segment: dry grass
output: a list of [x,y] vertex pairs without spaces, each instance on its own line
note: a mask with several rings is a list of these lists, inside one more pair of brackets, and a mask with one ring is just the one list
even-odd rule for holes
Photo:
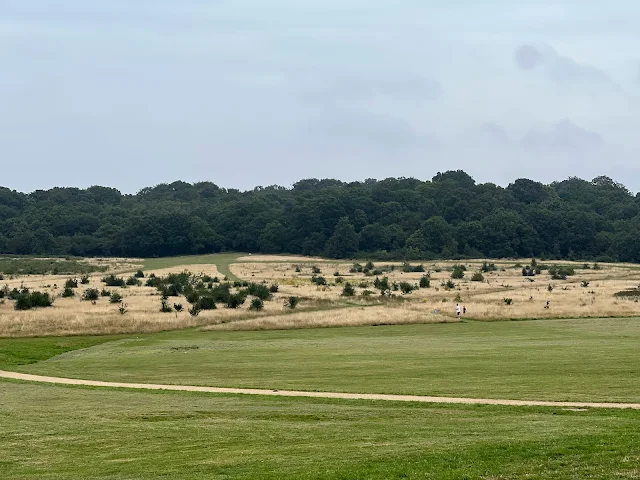
[[[205,326],[220,329],[304,328],[343,325],[368,325],[380,323],[408,323],[455,320],[455,305],[458,300],[467,308],[467,318],[477,320],[527,319],[532,318],[640,316],[640,304],[631,299],[614,298],[616,292],[637,287],[640,283],[640,271],[637,266],[621,264],[602,265],[600,270],[582,269],[582,263],[574,263],[576,275],[565,281],[552,281],[549,275],[538,275],[532,282],[522,276],[514,261],[494,262],[499,271],[486,273],[484,282],[470,282],[471,275],[481,267],[482,260],[466,261],[467,272],[463,280],[454,280],[455,289],[442,288],[441,283],[450,279],[450,271],[455,262],[424,262],[425,269],[431,273],[431,289],[421,289],[403,297],[406,302],[389,302],[370,306],[372,300],[361,297],[365,290],[375,291],[373,285],[374,277],[349,272],[353,263],[324,261],[318,265],[329,285],[320,287],[311,283],[312,265],[307,257],[251,256],[232,266],[233,273],[247,281],[279,283],[280,289],[273,301],[265,303],[264,313],[248,312],[249,301],[239,310],[220,309],[202,313],[194,319],[187,312],[163,314],[159,312],[161,300],[155,289],[145,287],[109,288],[123,295],[129,311],[124,315],[119,314],[118,305],[110,305],[107,298],[100,299],[95,306],[78,298],[87,287],[102,289],[101,274],[91,275],[89,285],[80,285],[75,299],[59,298],[67,276],[28,276],[4,280],[11,288],[23,286],[52,294],[56,299],[54,308],[25,312],[15,312],[11,301],[0,305],[0,336],[31,336],[132,333]],[[161,276],[186,270],[223,278],[214,264],[204,264],[145,271]],[[384,273],[391,281],[417,284],[424,273],[402,273],[399,263],[395,263],[395,270]],[[357,298],[341,298],[343,284],[336,283],[335,271],[357,288]],[[296,296],[302,299],[302,311],[292,314],[282,306],[289,296]],[[137,260],[117,259],[109,263],[113,269],[136,265]],[[170,303],[182,303],[186,309],[188,305],[185,298],[171,298]],[[380,262],[375,267],[391,270],[391,263]],[[512,298],[513,305],[505,305],[504,298]],[[580,285],[582,281],[589,281],[587,288]],[[548,299],[550,303],[550,309],[543,308]],[[567,266],[572,262],[557,262]]]
[[203,330],[280,330],[310,328],[317,328],[376,325],[418,324],[455,322],[456,319],[434,314],[422,306],[413,304],[405,304],[400,306],[390,307],[386,306],[360,307],[355,307],[321,311],[303,312],[258,317],[253,319],[238,321],[205,327]]

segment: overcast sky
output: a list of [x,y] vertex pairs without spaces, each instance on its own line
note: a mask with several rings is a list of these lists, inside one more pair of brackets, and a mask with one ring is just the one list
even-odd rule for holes
[[221,186],[248,189],[258,185],[290,185],[301,178],[328,177],[349,180],[405,176],[429,179],[438,171],[464,169],[479,181],[506,185],[521,176],[547,182],[573,176],[589,179],[604,173],[625,184],[633,191],[640,191],[640,2],[636,0],[502,0],[33,0],[0,0],[0,185],[23,191],[60,186],[108,185],[132,193],[145,186],[177,180],[212,181]]

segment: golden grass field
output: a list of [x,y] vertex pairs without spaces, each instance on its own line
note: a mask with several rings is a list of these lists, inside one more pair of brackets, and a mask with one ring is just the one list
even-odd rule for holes
[[[530,280],[522,276],[518,263],[526,266],[531,260],[489,261],[498,267],[497,271],[486,273],[484,282],[471,282],[471,276],[481,268],[482,260],[455,262],[423,262],[424,267],[431,275],[431,287],[405,295],[394,291],[395,298],[381,298],[373,286],[374,277],[349,272],[354,262],[335,262],[309,257],[256,255],[240,257],[229,266],[232,273],[245,281],[278,283],[280,289],[272,301],[266,302],[263,312],[249,312],[248,301],[236,311],[223,308],[204,312],[192,318],[186,310],[188,304],[184,298],[170,298],[169,303],[183,303],[186,311],[180,313],[160,313],[161,298],[156,289],[148,287],[107,288],[121,294],[128,309],[124,315],[105,297],[93,304],[79,300],[85,288],[105,288],[101,280],[105,273],[93,274],[88,285],[79,285],[75,299],[60,298],[67,276],[28,276],[8,278],[1,283],[13,288],[25,287],[49,293],[56,298],[53,308],[16,312],[10,300],[0,304],[0,337],[134,333],[143,333],[192,327],[232,330],[277,329],[386,324],[447,322],[456,321],[455,306],[457,301],[467,309],[466,319],[485,321],[512,319],[636,316],[640,314],[640,303],[632,299],[618,299],[614,293],[640,286],[640,268],[625,264],[602,264],[599,269],[584,269],[584,263],[560,262],[544,262],[548,265],[572,265],[576,274],[560,281],[551,280],[546,272]],[[197,264],[145,271],[161,276],[186,270],[223,278],[214,264]],[[375,268],[396,268],[383,274],[393,281],[417,284],[424,273],[403,273],[399,263],[379,262]],[[126,278],[143,263],[140,259],[98,259],[100,263]],[[465,278],[454,281],[455,289],[445,289],[440,284],[451,278],[451,269],[457,262],[467,267]],[[310,282],[314,261],[329,284],[320,288]],[[356,297],[341,297],[344,284],[337,284],[335,273],[356,287]],[[289,296],[301,297],[300,306],[294,312],[284,307],[284,303]],[[374,293],[367,297],[362,295],[366,289]],[[513,303],[507,306],[504,298],[511,298]],[[548,300],[551,308],[544,308]]]

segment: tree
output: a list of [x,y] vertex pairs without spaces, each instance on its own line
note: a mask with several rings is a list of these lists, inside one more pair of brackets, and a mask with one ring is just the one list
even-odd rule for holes
[[325,250],[326,257],[335,258],[352,258],[358,250],[359,243],[359,239],[354,227],[349,222],[348,217],[341,217],[336,226],[333,234],[327,243]]

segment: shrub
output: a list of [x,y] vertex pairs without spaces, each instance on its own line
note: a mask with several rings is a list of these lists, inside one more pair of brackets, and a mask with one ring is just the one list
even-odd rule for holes
[[80,283],[83,285],[88,285],[90,282],[90,277],[87,275],[82,275]]
[[491,271],[496,271],[497,269],[496,265],[493,263],[490,264],[485,261],[482,265],[481,270],[484,273],[493,272]]
[[312,282],[318,286],[326,286],[327,284],[326,280],[324,277],[320,276],[316,276],[314,275],[311,280]]
[[131,286],[141,286],[142,284],[142,283],[139,279],[134,276],[130,277],[126,280],[126,285]]
[[373,270],[375,267],[374,263],[372,261],[368,261],[365,265],[365,268],[369,270]]
[[537,267],[528,266],[526,266],[522,268],[522,275],[526,277],[531,277],[536,275],[536,271],[535,268]]
[[93,288],[92,288],[85,290],[84,295],[83,293],[82,300],[85,301],[97,301],[100,297],[100,293],[97,289]]
[[481,272],[477,272],[472,276],[471,281],[476,282],[484,282],[485,279],[482,273]]
[[372,296],[374,292],[370,290],[364,290],[361,295],[364,297],[368,297]]
[[122,302],[123,298],[119,293],[113,293],[110,297],[109,302],[112,304],[117,304],[121,302]]
[[65,288],[62,294],[62,298],[71,298],[75,296],[74,290],[72,288],[66,287]]
[[409,294],[413,292],[415,288],[416,287],[408,282],[401,282],[399,285],[400,289],[403,294]]
[[196,305],[195,304],[192,308],[188,309],[188,313],[193,317],[197,317],[199,315],[200,311]]
[[593,268],[595,270],[601,270],[601,266],[597,263],[594,263]]
[[102,297],[110,297],[112,295],[110,291],[103,288],[100,294],[101,294]]
[[423,265],[413,266],[412,265],[408,263],[404,263],[402,267],[402,271],[406,273],[426,272],[425,271],[425,269]]
[[344,285],[343,290],[341,296],[346,297],[351,297],[355,296],[356,292],[354,287],[351,285],[352,284],[348,282]]
[[554,288],[550,283],[547,288],[548,292],[552,292]]
[[272,298],[271,290],[267,286],[263,284],[251,283],[247,289],[247,293],[260,299],[264,301]]
[[390,291],[391,287],[389,282],[389,278],[385,276],[382,279],[376,278],[374,282],[374,287],[382,292],[381,293],[381,294],[385,294],[385,292]]
[[341,284],[344,283],[344,278],[340,276],[335,279],[335,283],[337,284]]
[[447,280],[447,281],[442,283],[441,286],[441,287],[446,289],[444,290],[451,290],[455,288],[455,283],[451,280]]
[[14,308],[20,311],[29,310],[35,308],[42,308],[51,307],[53,304],[53,300],[48,293],[44,293],[36,291],[33,292],[23,289],[16,299],[16,302]]
[[65,289],[70,288],[68,289],[73,289],[78,288],[78,280],[76,279],[67,279],[65,283]]
[[139,269],[134,275],[134,277],[139,279],[144,278],[145,278],[145,275],[143,271]]
[[361,264],[357,263],[356,262],[350,270],[350,273],[362,273],[363,271],[363,267]]
[[103,278],[102,281],[104,283],[108,286],[113,287],[125,287],[126,283],[124,279],[122,278],[117,277],[113,274]]
[[147,280],[145,284],[148,287],[159,288],[162,284],[163,283],[161,279],[156,277],[152,274],[151,274]]
[[285,303],[286,307],[293,310],[294,309],[298,306],[300,302],[300,298],[295,296],[290,296]]
[[587,288],[589,286],[590,282],[585,280],[581,282],[581,285],[583,288]]
[[226,303],[226,307],[230,309],[236,309],[238,308],[245,303],[246,297],[240,293],[238,293],[230,295]]
[[295,272],[297,273],[301,273],[301,267],[297,265],[295,267]]
[[459,266],[455,266],[451,275],[452,280],[453,279],[460,279],[464,278],[465,274],[465,270],[464,267]]
[[279,290],[279,285],[277,284],[273,284],[269,287],[269,291],[273,294],[278,292]]
[[123,303],[123,304],[120,305],[118,309],[119,313],[122,315],[126,314],[128,310],[128,305]]
[[378,276],[383,274],[383,271],[379,269],[375,269],[370,273],[373,275]]
[[429,275],[425,275],[421,277],[419,284],[420,288],[430,288],[430,282],[431,280]]
[[340,272],[338,271],[334,272],[334,277],[338,277],[340,276]]
[[366,288],[370,287],[371,283],[367,281],[363,281],[358,284],[359,289],[360,288]]
[[254,311],[260,311],[264,309],[264,302],[259,298],[254,298],[251,302],[249,309],[249,310]]
[[512,305],[513,301],[513,299],[511,298],[504,298],[503,300],[506,305]]
[[318,274],[322,273],[320,268],[318,266],[314,265],[311,270],[312,270],[312,273],[317,275]]
[[167,301],[168,300],[163,299],[161,305],[161,310],[159,310],[163,313],[171,313],[173,310]]
[[217,309],[215,298],[209,295],[205,295],[198,299],[197,303],[196,304],[199,310],[213,310]]

